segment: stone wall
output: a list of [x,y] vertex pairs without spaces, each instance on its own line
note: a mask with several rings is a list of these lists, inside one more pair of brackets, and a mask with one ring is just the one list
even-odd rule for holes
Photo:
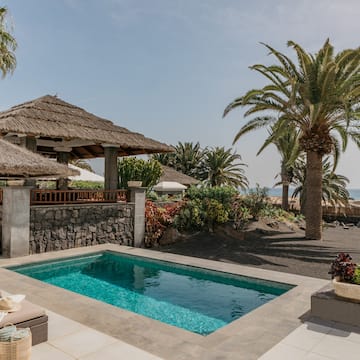
[[0,254],[2,254],[2,206],[0,206]]
[[92,204],[37,206],[31,206],[30,223],[30,254],[39,253],[100,244],[107,243],[112,243],[133,246],[134,208],[134,204],[130,203],[117,203],[115,204]]

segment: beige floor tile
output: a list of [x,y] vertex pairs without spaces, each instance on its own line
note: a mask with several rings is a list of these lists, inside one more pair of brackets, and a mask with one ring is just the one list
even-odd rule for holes
[[315,347],[326,335],[326,333],[312,330],[304,324],[303,324],[282,340],[282,343],[307,351],[309,351]]
[[312,353],[310,353],[305,356],[304,360],[332,360],[331,358],[316,354]]
[[315,346],[312,350],[313,353],[329,357],[329,358],[334,359],[353,358],[355,354],[360,354],[360,344],[356,343],[332,336],[327,335],[321,340],[319,344]]
[[75,359],[75,358],[52,346],[47,343],[43,343],[32,347],[32,353],[31,360],[71,360]]
[[296,348],[292,346],[281,343],[280,343],[259,358],[259,360],[281,360],[285,359],[298,360],[302,360],[306,357],[307,352],[298,348]]
[[121,359],[142,360],[160,360],[160,358],[123,342],[118,341],[118,342],[112,344],[104,347],[95,352],[92,353],[79,358],[79,360],[117,360]]
[[49,320],[49,324],[48,337],[49,341],[54,340],[81,330],[85,330],[86,328],[85,326],[79,323],[57,314],[53,312],[48,311]]
[[331,327],[324,325],[319,324],[310,322],[307,322],[301,326],[307,327],[306,328],[307,330],[312,332],[315,333],[323,334],[327,334],[331,331]]
[[49,343],[57,348],[62,350],[67,353],[75,357],[83,356],[87,354],[92,353],[100,349],[117,341],[117,340],[109,336],[94,330],[90,329],[85,329],[62,337],[54,340],[49,341]]
[[348,331],[337,329],[333,328],[329,333],[329,336],[339,337],[337,338],[342,339],[346,339],[346,340],[360,344],[360,334]]

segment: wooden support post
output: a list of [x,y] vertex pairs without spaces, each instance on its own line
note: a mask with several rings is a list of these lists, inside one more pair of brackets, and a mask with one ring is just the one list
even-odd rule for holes
[[117,160],[118,148],[113,146],[111,146],[103,145],[104,149],[105,157],[105,190],[116,190],[118,186],[118,177]]

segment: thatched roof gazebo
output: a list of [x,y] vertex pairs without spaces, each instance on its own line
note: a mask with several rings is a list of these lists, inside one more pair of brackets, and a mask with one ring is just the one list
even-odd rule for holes
[[170,167],[163,165],[162,166],[163,173],[159,180],[159,182],[176,182],[186,186],[197,185],[200,181],[192,177],[182,173]]
[[56,157],[59,162],[68,163],[69,160],[78,158],[85,159],[100,157],[105,157],[105,189],[117,189],[117,157],[121,156],[156,153],[172,152],[173,148],[165,144],[146,137],[141,134],[132,132],[125,128],[116,125],[110,121],[92,114],[81,108],[66,102],[55,96],[46,95],[37,99],[15,106],[5,111],[0,112],[0,136],[6,138],[12,142],[22,144],[29,149],[51,157]]
[[[1,251],[2,255],[12,257],[29,255],[30,202],[31,191],[29,187],[18,186],[14,187],[10,186],[0,190],[0,204],[2,201],[2,214],[0,235]],[[17,145],[12,144],[5,140],[0,140],[0,179],[19,179],[36,178],[49,176],[54,177],[65,177],[80,174],[77,170],[70,169],[66,165],[60,164],[28,150]]]
[[79,171],[70,168],[64,165],[48,159],[38,154],[29,151],[29,150],[0,139],[0,179],[14,179],[37,178],[41,178],[51,176],[52,178],[57,177],[65,177],[79,175]]

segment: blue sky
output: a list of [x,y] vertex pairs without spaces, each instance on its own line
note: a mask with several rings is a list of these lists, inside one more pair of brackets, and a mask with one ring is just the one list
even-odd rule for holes
[[[356,0],[275,0],[271,1],[263,0],[125,0],[12,0],[3,2],[10,10],[10,20],[19,45],[17,52],[18,65],[13,75],[0,82],[0,109],[5,109],[16,104],[48,94],[56,94],[61,98],[129,129],[169,144],[175,144],[179,141],[199,141],[202,146],[231,146],[236,131],[245,123],[241,110],[235,111],[222,120],[222,112],[228,103],[249,89],[263,85],[265,81],[247,67],[256,63],[272,63],[266,51],[258,42],[266,42],[280,50],[291,54],[286,46],[287,40],[294,40],[311,52],[317,51],[328,36],[337,50],[359,46],[360,19],[360,2]],[[273,186],[279,167],[279,159],[274,149],[269,148],[256,158],[256,154],[266,135],[266,131],[258,131],[243,137],[234,147],[248,165],[247,174],[252,185]],[[351,178],[350,187],[360,187],[360,172],[355,165],[359,163],[360,151],[351,145],[340,161],[338,172]],[[102,173],[102,166],[99,162],[95,164],[97,172]]]

